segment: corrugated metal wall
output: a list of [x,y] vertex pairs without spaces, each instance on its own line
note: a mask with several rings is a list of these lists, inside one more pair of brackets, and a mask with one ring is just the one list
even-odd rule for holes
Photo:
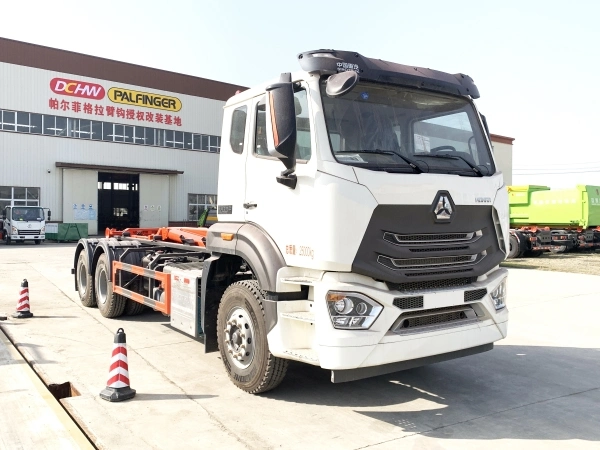
[[0,132],[0,185],[13,186],[40,187],[41,206],[52,208],[53,220],[63,221],[62,202],[62,169],[55,167],[55,162],[62,162],[144,168],[166,169],[184,171],[183,175],[170,175],[170,194],[169,221],[181,221],[187,219],[187,193],[217,194],[217,186],[219,155],[215,153],[101,142],[7,132]]

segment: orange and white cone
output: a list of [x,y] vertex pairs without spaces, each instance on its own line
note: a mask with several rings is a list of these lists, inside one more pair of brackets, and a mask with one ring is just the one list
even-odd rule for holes
[[126,400],[135,397],[136,391],[130,388],[126,342],[126,336],[123,329],[119,328],[115,335],[110,368],[109,371],[109,377],[106,388],[100,392],[100,397],[108,401],[113,402]]
[[30,312],[29,295],[28,282],[25,278],[21,284],[21,285],[18,303],[17,302],[16,312],[12,314],[12,318],[29,318],[33,317],[33,313]]

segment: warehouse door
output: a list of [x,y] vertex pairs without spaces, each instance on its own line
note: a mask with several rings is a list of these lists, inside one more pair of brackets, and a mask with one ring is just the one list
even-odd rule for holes
[[164,227],[168,226],[169,212],[169,175],[147,174],[140,174],[140,228],[151,228]]
[[139,227],[139,174],[127,174],[98,172],[98,228],[102,234],[104,228],[114,228],[119,229]]

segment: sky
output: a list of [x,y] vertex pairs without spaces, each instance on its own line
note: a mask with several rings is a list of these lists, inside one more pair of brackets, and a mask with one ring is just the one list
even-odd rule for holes
[[600,1],[508,0],[489,2],[465,0],[454,2],[433,0],[409,1],[306,0],[299,2],[260,0],[253,1],[155,0],[52,1],[34,0],[23,2],[0,0],[0,36],[8,38],[88,54],[250,87],[286,72],[300,70],[296,57],[299,52],[322,48],[355,51],[369,57],[456,73],[466,73],[475,80],[481,95],[476,107],[486,116],[492,133],[514,138],[513,157],[513,184],[538,184],[561,188],[582,184],[600,185],[600,139],[594,139],[593,129],[600,129],[600,25]]

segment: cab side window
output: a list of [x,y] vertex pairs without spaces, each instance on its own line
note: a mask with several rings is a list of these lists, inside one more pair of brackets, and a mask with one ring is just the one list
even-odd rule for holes
[[266,120],[265,99],[263,98],[257,105],[256,117],[255,140],[255,147],[254,151],[256,155],[265,156],[270,156],[267,148],[266,125]]
[[311,156],[311,139],[310,120],[308,112],[308,99],[306,90],[302,89],[294,94],[295,100],[297,134],[296,153],[296,158],[299,160],[303,160],[308,161]]
[[[302,89],[294,94],[295,99],[296,121],[297,131],[296,154],[296,159],[306,161],[310,159],[311,155],[311,145],[310,122],[308,111],[308,100],[306,90]],[[255,142],[254,154],[262,156],[270,156],[267,147],[266,124],[265,99],[264,98],[257,104],[256,117]]]
[[234,109],[232,116],[232,122],[230,136],[230,144],[232,149],[234,153],[240,154],[243,152],[245,132],[247,113],[247,107],[245,106]]

